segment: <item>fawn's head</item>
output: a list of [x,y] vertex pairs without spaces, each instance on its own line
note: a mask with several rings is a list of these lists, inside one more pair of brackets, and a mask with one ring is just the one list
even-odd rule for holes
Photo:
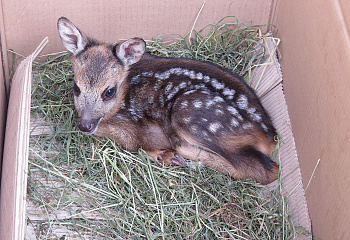
[[73,54],[72,59],[75,76],[73,91],[74,91],[74,100],[78,115],[78,126],[80,130],[87,134],[91,134],[96,131],[99,123],[105,115],[111,112],[113,108],[119,108],[124,96],[127,87],[125,81],[129,66],[139,61],[145,52],[145,42],[139,38],[133,38],[119,44],[113,45],[100,43],[88,37],[72,23],[67,18],[61,17],[58,21],[58,31],[62,41],[67,50]]

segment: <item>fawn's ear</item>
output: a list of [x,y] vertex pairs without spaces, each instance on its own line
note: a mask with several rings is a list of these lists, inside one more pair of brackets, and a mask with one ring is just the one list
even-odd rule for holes
[[117,46],[116,50],[116,54],[123,64],[127,66],[127,65],[131,65],[139,61],[145,52],[146,46],[146,44],[144,40],[140,38],[131,38],[122,43]]
[[89,41],[88,37],[81,31],[68,19],[64,17],[62,17],[58,19],[57,28],[58,26],[58,32],[62,41],[67,50],[74,54],[75,56],[77,55],[84,50],[87,45]]

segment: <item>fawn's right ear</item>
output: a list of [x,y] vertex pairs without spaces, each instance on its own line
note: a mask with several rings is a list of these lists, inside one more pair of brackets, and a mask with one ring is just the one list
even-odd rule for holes
[[144,40],[140,38],[132,38],[125,41],[118,45],[116,49],[116,53],[119,58],[123,63],[125,65],[131,65],[139,61],[144,54],[146,49],[146,44]]
[[57,22],[58,32],[63,43],[67,50],[74,54],[75,56],[77,55],[84,50],[87,45],[89,41],[88,37],[81,31],[68,19],[64,17],[60,17]]

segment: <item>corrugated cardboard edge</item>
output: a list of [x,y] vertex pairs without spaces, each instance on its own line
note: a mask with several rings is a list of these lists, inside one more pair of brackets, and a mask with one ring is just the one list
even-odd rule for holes
[[0,65],[0,119],[0,180],[1,178],[2,162],[3,150],[3,146],[5,129],[6,115],[7,101],[6,94],[6,89],[5,85],[7,80],[8,72],[6,48],[5,30],[4,25],[4,19],[3,15],[2,4],[0,4]]
[[6,83],[8,86],[9,80],[9,68],[8,64],[7,47],[6,33],[5,28],[5,20],[3,12],[3,4],[0,4],[0,50],[1,52],[0,61],[2,65],[1,67],[3,72],[1,72],[1,76],[0,79],[3,78],[1,82],[1,84]]
[[[298,236],[298,239],[311,239],[311,222],[309,214],[299,166],[295,143],[293,135],[282,83],[283,79],[281,69],[276,54],[276,39],[272,38],[264,38],[266,50],[269,57],[262,66],[258,68],[253,77],[251,85],[255,87],[261,77],[265,80],[260,82],[256,90],[257,95],[259,96],[262,104],[270,116],[278,134],[282,134],[283,140],[280,146],[280,154],[282,173],[282,190],[284,195],[288,197],[289,210],[291,211],[291,217],[294,225],[304,227],[310,234],[305,234],[301,236]],[[276,187],[276,181],[268,186],[272,188]]]
[[24,239],[25,233],[26,200],[28,161],[29,139],[30,115],[31,93],[32,71],[32,62],[46,45],[49,38],[45,38],[38,47],[31,55],[21,62],[17,69],[12,81],[12,85],[9,102],[9,110],[7,114],[7,119],[5,140],[4,147],[3,164],[1,184],[0,227],[0,239]]

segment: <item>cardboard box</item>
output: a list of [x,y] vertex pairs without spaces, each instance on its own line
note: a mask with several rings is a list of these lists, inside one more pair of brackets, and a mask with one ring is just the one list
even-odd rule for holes
[[[349,35],[350,17],[344,14],[350,10],[350,5],[346,0],[334,1],[321,0],[316,2],[304,1],[237,1],[207,1],[196,19],[204,1],[127,1],[123,2],[107,1],[62,1],[58,2],[34,0],[30,2],[20,0],[15,2],[3,1],[0,6],[1,67],[0,72],[0,142],[2,146],[5,129],[5,120],[7,114],[7,122],[1,187],[0,218],[0,239],[21,239],[23,235],[23,203],[26,197],[15,191],[25,191],[24,180],[10,174],[9,169],[25,177],[25,166],[16,165],[14,161],[26,157],[26,133],[28,125],[28,89],[25,84],[12,85],[11,92],[12,103],[7,111],[6,91],[3,82],[9,83],[8,77],[12,60],[6,49],[12,49],[26,56],[30,55],[47,35],[51,41],[41,53],[49,53],[63,50],[56,28],[57,19],[63,15],[69,18],[88,34],[110,42],[123,38],[138,36],[147,39],[151,39],[163,33],[177,33],[182,35],[189,31],[195,22],[196,30],[217,21],[228,15],[235,15],[242,21],[251,19],[254,24],[272,23],[278,27],[278,37],[282,40],[280,49],[283,57],[281,62],[284,82],[275,88],[285,92],[291,121],[287,118],[276,119],[291,133],[292,126],[301,167],[290,180],[291,195],[294,220],[311,229],[304,194],[303,187],[307,187],[306,196],[313,226],[313,233],[316,238],[327,239],[349,239],[350,235],[347,219],[350,214],[350,195],[346,188],[350,180],[347,168],[350,164],[349,131],[349,103],[348,98],[350,69],[350,39]],[[286,155],[295,155],[292,164],[298,165],[295,149]],[[24,63],[23,69],[29,69],[31,59]],[[263,99],[264,104],[273,106],[274,102]],[[293,134],[288,144],[294,148]],[[279,101],[284,102],[283,94]],[[275,66],[274,71],[279,71]]]

